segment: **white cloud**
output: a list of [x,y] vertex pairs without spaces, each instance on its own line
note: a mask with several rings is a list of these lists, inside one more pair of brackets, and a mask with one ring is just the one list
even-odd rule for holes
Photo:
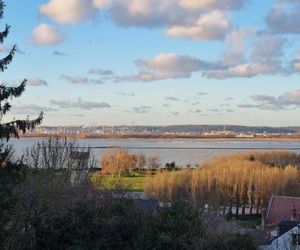
[[299,51],[296,56],[294,60],[292,60],[291,65],[291,72],[294,73],[300,73],[300,51]]
[[113,71],[112,70],[108,70],[100,68],[93,68],[89,70],[88,73],[91,74],[95,74],[103,76],[109,76],[113,75]]
[[73,109],[71,108],[87,110],[98,109],[107,108],[111,108],[111,107],[108,103],[104,102],[98,102],[84,101],[80,98],[78,98],[77,101],[72,101],[66,100],[60,101],[54,100],[50,100],[50,104],[58,107],[61,109]]
[[281,110],[285,110],[292,107],[293,108],[299,108],[300,106],[300,88],[299,90],[291,91],[292,92],[287,92],[277,97],[276,96],[262,95],[255,95],[251,96],[251,99],[256,103],[254,104],[242,104],[238,105],[238,107],[243,108],[257,108],[263,110],[271,110],[276,111]]
[[300,59],[296,59],[298,60],[294,60],[292,64],[293,70],[296,72],[300,72]]
[[37,45],[52,45],[61,44],[64,40],[65,37],[63,33],[59,31],[55,28],[49,25],[45,24],[40,24],[33,30],[31,40],[32,44]]
[[255,43],[253,49],[252,54],[252,58],[261,60],[265,60],[269,58],[272,58],[281,56],[284,45],[287,43],[287,39],[280,37],[267,37],[263,39],[262,39]]
[[199,108],[193,107],[188,111],[191,113],[201,113],[202,112]]
[[114,0],[93,0],[93,3],[95,7],[99,9],[109,6],[113,1]]
[[15,106],[12,108],[12,112],[18,114],[30,115],[34,115],[38,114],[42,111],[45,112],[49,112],[56,111],[58,110],[50,107],[41,106],[34,104],[22,104],[24,105]]
[[101,9],[106,9],[113,22],[122,27],[134,27],[153,28],[164,27],[167,29],[166,34],[172,37],[184,37],[189,39],[202,40],[219,40],[224,38],[225,34],[230,28],[229,14],[226,12],[242,7],[247,0],[222,0],[221,2],[216,0],[203,0],[199,1],[193,0],[62,0],[48,0],[47,3],[40,5],[40,13],[50,18],[56,22],[64,25],[77,24],[86,20],[96,18]]
[[88,84],[90,83],[90,79],[86,78],[87,77],[76,75],[78,76],[71,76],[63,75],[62,74],[61,79],[63,79],[72,84]]
[[213,70],[213,71],[204,72],[203,75],[209,78],[213,78],[222,79],[239,77],[244,78],[250,78],[259,75],[263,75],[276,74],[281,73],[283,69],[281,67],[276,61],[269,61],[265,62],[258,62],[242,64],[236,66],[228,69]]
[[154,27],[168,24],[169,23],[180,22],[189,16],[187,11],[180,6],[179,5],[178,0],[49,0],[49,2],[40,6],[40,12],[41,14],[50,18],[60,24],[77,24],[88,19],[95,18],[101,9],[108,7],[108,11],[114,22],[121,26],[133,26]]
[[263,75],[286,74],[288,71],[280,58],[283,54],[283,50],[288,40],[284,38],[275,36],[267,36],[263,35],[257,36],[253,36],[258,33],[253,29],[244,28],[242,29],[232,30],[226,37],[227,50],[225,52],[220,58],[217,64],[219,68],[214,70],[204,71],[203,76],[210,78],[222,79],[239,77],[244,78],[250,78],[259,75]]
[[80,85],[97,84],[103,84],[105,83],[105,79],[91,79],[84,76],[77,75],[73,76],[65,75],[61,75],[60,78],[68,82],[68,83]]
[[33,86],[48,86],[48,85],[47,81],[42,79],[38,77],[31,77],[27,79],[27,84]]
[[173,37],[180,37],[192,39],[197,40],[223,40],[226,35],[230,29],[230,24],[229,17],[228,13],[217,10],[201,15],[195,24],[189,25],[178,25],[170,27],[166,32],[166,35]]
[[186,8],[191,9],[238,9],[242,7],[247,1],[248,0],[221,0],[223,1],[217,0],[179,0],[181,5]]
[[282,1],[277,1],[274,6],[269,13],[266,18],[266,21],[270,31],[273,33],[282,34],[300,34],[300,25],[299,27],[300,19],[300,2],[297,0],[286,0],[284,1],[280,0]]
[[235,29],[230,31],[227,35],[225,39],[225,41],[227,48],[225,52],[221,57],[220,62],[221,65],[226,67],[233,66],[239,64],[244,63],[246,59],[246,55],[247,47],[246,45],[248,37],[249,38],[255,34],[255,30],[247,28],[242,28],[244,29]]
[[188,19],[195,17],[195,13],[186,10],[179,5],[178,0],[115,0],[112,5],[110,11],[112,19],[120,26],[131,26],[151,28],[164,26],[168,26],[172,24],[177,24],[185,22]]
[[166,97],[165,96],[165,100],[170,101],[180,101],[180,99],[176,97],[170,96]]
[[49,2],[41,5],[39,9],[41,14],[50,18],[58,23],[63,24],[77,24],[84,20],[95,17],[98,10],[96,6],[101,7],[107,2],[103,1],[81,0],[49,0]]
[[143,105],[138,107],[133,107],[132,110],[136,113],[142,114],[146,114],[146,113],[150,112],[151,108],[150,106]]
[[150,81],[177,78],[189,78],[192,74],[192,73],[212,67],[212,65],[198,59],[190,56],[180,55],[169,53],[162,53],[149,60],[140,60],[136,61],[136,66],[140,67],[140,71],[137,75],[133,77],[137,80],[146,81]]

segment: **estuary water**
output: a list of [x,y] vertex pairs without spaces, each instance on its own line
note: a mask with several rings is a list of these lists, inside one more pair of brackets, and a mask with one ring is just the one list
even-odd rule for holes
[[[100,159],[107,147],[120,147],[128,149],[131,152],[136,154],[141,153],[145,154],[146,157],[150,157],[154,156],[159,158],[162,165],[169,162],[174,162],[180,166],[185,166],[189,164],[193,166],[202,164],[217,156],[224,155],[228,155],[237,152],[261,150],[288,150],[300,153],[300,141],[278,140],[211,140],[195,139],[185,140],[187,139],[157,140],[129,139],[116,140],[110,139],[81,139],[78,141],[80,146],[85,147],[91,147],[91,151],[96,159]],[[21,156],[24,152],[26,148],[31,147],[36,143],[46,139],[40,138],[22,138],[18,140],[11,140],[10,142],[15,147],[16,155]]]

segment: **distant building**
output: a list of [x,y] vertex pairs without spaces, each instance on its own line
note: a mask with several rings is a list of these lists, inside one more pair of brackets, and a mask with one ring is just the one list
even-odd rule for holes
[[76,151],[78,152],[71,152],[70,157],[72,162],[71,163],[71,183],[73,186],[77,186],[81,185],[85,182],[89,172],[88,166],[89,164],[90,152],[80,152]]
[[237,138],[253,138],[256,136],[253,134],[247,134],[241,133],[234,136]]

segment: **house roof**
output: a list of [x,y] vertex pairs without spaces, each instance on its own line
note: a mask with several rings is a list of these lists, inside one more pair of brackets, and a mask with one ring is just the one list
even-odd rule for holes
[[292,209],[295,208],[297,217],[295,220],[298,220],[298,214],[300,211],[300,197],[277,196],[276,196],[272,196],[269,202],[269,203],[266,215],[266,223],[270,225],[275,225],[280,223],[281,221],[286,220],[291,220],[292,218]]
[[300,225],[300,222],[298,221],[286,220],[281,221],[278,225],[279,226],[287,226],[292,228],[298,225],[299,223]]
[[285,220],[282,221],[278,224],[279,228],[279,234],[281,235],[295,227],[299,225],[300,223],[299,221]]
[[139,208],[144,210],[145,212],[149,214],[153,214],[158,208],[159,206],[159,202],[157,200],[147,199],[136,199],[132,201],[134,202],[134,204]]

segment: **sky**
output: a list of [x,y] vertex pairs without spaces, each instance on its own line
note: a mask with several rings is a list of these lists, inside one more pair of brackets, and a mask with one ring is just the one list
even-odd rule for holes
[[30,117],[34,118],[43,110],[45,114],[43,125],[161,125],[184,124],[225,124],[281,126],[300,126],[300,25],[300,0],[114,0],[8,0],[1,24],[3,30],[6,24],[11,25],[10,34],[0,47],[1,56],[5,56],[13,45],[17,43],[18,49],[13,61],[2,74],[1,81],[8,85],[16,85],[26,77],[28,81],[26,90],[22,96],[12,101],[13,107],[6,119]]

